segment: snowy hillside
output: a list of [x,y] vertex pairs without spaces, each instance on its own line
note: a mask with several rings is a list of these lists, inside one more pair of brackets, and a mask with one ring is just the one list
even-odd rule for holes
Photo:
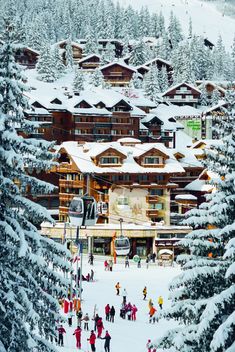
[[139,10],[143,6],[148,6],[149,10],[158,12],[161,11],[166,18],[168,18],[172,9],[174,14],[178,17],[181,23],[183,29],[187,34],[188,28],[189,18],[192,17],[193,28],[193,32],[204,36],[215,43],[220,33],[228,50],[231,46],[235,31],[235,19],[224,15],[215,7],[217,6],[213,3],[207,3],[196,0],[119,0],[120,4],[125,6],[132,5],[134,8]]

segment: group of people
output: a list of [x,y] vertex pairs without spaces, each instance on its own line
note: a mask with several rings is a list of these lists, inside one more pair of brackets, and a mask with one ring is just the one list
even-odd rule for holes
[[111,259],[109,260],[105,260],[104,263],[104,270],[107,271],[112,271],[113,269],[113,260]]
[[120,317],[123,319],[125,319],[127,315],[127,319],[130,320],[135,321],[136,319],[136,314],[138,310],[134,303],[133,306],[130,302],[127,304],[126,304],[122,302],[120,310]]
[[91,269],[91,273],[87,272],[89,273],[86,275],[82,275],[82,280],[85,281],[89,282],[90,281],[94,281],[94,271],[95,270]]
[[107,321],[114,323],[115,311],[115,309],[113,305],[110,308],[110,306],[108,303],[105,307],[105,316]]

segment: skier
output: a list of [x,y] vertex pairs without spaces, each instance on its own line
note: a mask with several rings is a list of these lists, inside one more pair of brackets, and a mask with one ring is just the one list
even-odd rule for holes
[[140,268],[141,268],[141,260],[140,256],[137,263],[137,267]]
[[119,295],[120,293],[120,289],[121,287],[118,281],[117,284],[115,286],[117,293],[116,291],[116,295]]
[[163,301],[163,297],[161,296],[159,296],[158,300],[158,304],[160,308],[161,309],[162,309]]
[[88,263],[90,263],[90,265],[93,265],[94,257],[92,253],[90,253]]
[[75,334],[76,342],[76,348],[82,349],[81,348],[81,331],[82,331],[80,326],[78,326],[75,330],[73,334],[74,336]]
[[66,332],[66,331],[63,326],[64,325],[60,325],[58,329],[59,338],[58,341],[58,345],[60,346],[64,346],[63,334],[67,333]]
[[88,323],[90,319],[88,313],[86,313],[86,314],[83,318],[82,320],[84,321],[84,330],[90,331],[89,330],[89,328]]
[[114,323],[115,309],[113,305],[110,310],[110,322],[113,322]]
[[152,255],[152,259],[153,263],[155,263],[156,255],[155,251]]
[[149,299],[148,306],[150,310],[153,305],[152,299]]
[[128,254],[125,258],[125,268],[127,268],[128,267],[129,269],[129,257]]
[[106,329],[106,333],[104,337],[102,338],[101,336],[101,339],[105,340],[104,348],[105,352],[110,352],[110,343],[111,337],[107,330]]
[[151,345],[151,341],[149,338],[148,341],[146,345],[147,349],[147,352],[156,352],[156,348],[152,348]]
[[112,271],[113,269],[113,261],[111,258],[109,261],[109,270]]
[[134,305],[136,304],[133,304],[132,309],[131,320],[135,321],[136,319],[136,314],[138,310],[136,306]]
[[83,313],[82,312],[81,308],[80,307],[76,314],[77,316],[77,326],[80,326],[81,328],[81,322]]
[[126,311],[125,306],[126,305],[122,303],[121,305],[120,312],[120,317],[124,319],[125,319]]
[[98,314],[96,312],[96,314],[93,320],[94,320],[94,329],[96,332],[97,327],[97,323],[99,319],[100,318]]
[[147,256],[146,261],[146,269],[148,269],[149,265],[149,258]]
[[107,260],[105,260],[104,263],[104,270],[107,271],[109,270],[109,265]]
[[149,319],[149,323],[153,323],[151,322],[155,323],[156,319],[155,314],[157,310],[152,306],[150,310],[149,309],[149,314],[150,318]]
[[96,336],[93,330],[91,330],[91,334],[89,338],[86,340],[89,341],[91,348],[92,352],[95,352],[96,350],[95,346]]
[[94,281],[94,270],[92,269],[91,268],[90,281]]
[[70,328],[72,325],[72,321],[74,314],[72,310],[68,313],[68,324]]
[[108,303],[105,307],[105,312],[106,320],[109,321],[110,317],[110,307]]
[[102,332],[104,328],[102,319],[101,316],[97,322],[97,328],[98,336],[96,337],[100,338],[102,334]]
[[132,306],[130,302],[129,302],[126,308],[126,311],[128,320],[131,320],[132,310]]
[[146,300],[147,292],[147,287],[145,286],[143,290],[143,300]]
[[126,304],[127,292],[125,288],[124,288],[122,292],[123,302],[124,306]]

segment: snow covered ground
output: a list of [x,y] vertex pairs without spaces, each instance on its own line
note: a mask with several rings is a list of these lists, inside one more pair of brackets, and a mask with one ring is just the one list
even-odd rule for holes
[[[95,259],[94,265],[95,277],[95,282],[83,282],[83,296],[84,300],[82,308],[84,314],[87,313],[91,316],[94,310],[94,305],[97,305],[99,315],[103,317],[104,321],[104,327],[109,331],[112,338],[111,343],[111,352],[146,352],[146,343],[149,338],[153,340],[161,335],[168,329],[176,326],[175,321],[163,321],[150,325],[148,321],[148,299],[151,298],[158,309],[157,304],[157,299],[160,294],[164,299],[164,307],[168,307],[171,302],[167,301],[168,293],[168,285],[172,278],[180,272],[180,268],[164,267],[159,267],[153,263],[147,270],[144,262],[141,269],[137,268],[135,263],[131,261],[130,268],[125,269],[123,263],[119,263],[114,266],[113,272],[104,272],[103,259]],[[122,297],[116,296],[115,284],[119,281],[122,288],[126,288],[128,295],[126,301],[136,305],[138,309],[136,322],[120,319],[119,312]],[[73,318],[73,327],[69,328],[67,324],[63,324],[67,332],[65,338],[65,347],[57,347],[58,351],[65,352],[76,351],[75,338],[72,334],[76,326],[76,322]],[[115,320],[114,324],[105,321],[104,312],[104,308],[107,303],[114,306],[116,310]],[[90,351],[87,342],[90,332],[82,331],[82,351]],[[104,340],[98,340],[96,344],[96,352],[104,351]],[[84,258],[83,273],[86,274],[90,271],[90,266],[87,262],[87,258]],[[146,284],[148,292],[147,300],[143,301],[142,290]],[[89,325],[93,329],[93,320]]]
[[180,21],[183,29],[185,33],[188,33],[188,25],[190,17],[192,18],[193,30],[194,33],[205,36],[214,43],[216,42],[219,34],[221,34],[225,45],[228,51],[230,49],[232,44],[235,30],[235,19],[227,16],[223,16],[223,13],[219,12],[214,3],[207,3],[196,0],[119,0],[119,4],[126,6],[130,5],[139,10],[143,6],[148,6],[149,10],[152,11],[158,12],[162,11],[163,15],[168,19],[170,15],[171,9]]

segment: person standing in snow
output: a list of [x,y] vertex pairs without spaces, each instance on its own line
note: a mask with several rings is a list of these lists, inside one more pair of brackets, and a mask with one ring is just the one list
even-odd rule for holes
[[160,308],[161,309],[162,309],[163,303],[163,297],[161,296],[159,296],[158,300],[158,304]]
[[143,290],[143,300],[146,300],[147,292],[147,287],[145,286]]
[[84,330],[90,331],[89,330],[89,325],[88,324],[90,319],[88,313],[86,313],[86,314],[83,318],[82,320],[84,321]]
[[136,306],[134,305],[136,304],[133,304],[132,309],[131,320],[136,321],[136,314],[138,310]]
[[102,332],[104,328],[103,322],[101,316],[97,322],[97,331],[98,333],[97,338],[100,338],[102,334]]
[[152,299],[149,299],[148,306],[150,310],[153,305]]
[[64,325],[60,325],[58,329],[59,338],[58,339],[58,345],[60,346],[64,346],[64,341],[63,336],[66,332],[66,331],[63,326]]
[[81,308],[80,307],[76,314],[77,316],[77,325],[81,327],[81,322],[83,313],[82,312]]
[[125,258],[125,268],[127,268],[128,267],[129,269],[129,257],[128,254]]
[[94,270],[92,269],[91,268],[90,281],[94,281]]
[[76,342],[76,348],[81,349],[81,331],[82,331],[80,326],[78,326],[75,330],[73,334],[74,336],[75,334]]
[[109,269],[112,273],[113,267],[113,261],[111,258],[109,261]]
[[137,264],[137,268],[141,268],[141,258],[139,257]]
[[97,323],[99,319],[100,318],[98,314],[96,312],[96,314],[93,320],[94,320],[94,329],[96,332],[97,327]]
[[91,334],[89,338],[86,340],[89,341],[91,348],[92,352],[95,352],[96,350],[95,344],[96,338],[96,336],[93,330],[91,330]]
[[132,310],[132,306],[130,302],[127,304],[126,311],[126,312],[128,320],[131,320]]
[[68,313],[68,324],[70,328],[72,325],[72,321],[74,314],[72,310]]
[[120,289],[121,287],[119,282],[117,282],[116,286],[115,284],[116,291],[116,295],[119,295],[120,293]]
[[156,352],[156,348],[152,348],[151,345],[151,341],[149,338],[148,341],[146,345],[147,349],[147,352]]
[[124,288],[122,292],[123,302],[124,306],[126,304],[127,294],[127,292],[125,288]]
[[106,320],[109,321],[110,319],[110,307],[108,303],[105,307],[105,312]]
[[156,319],[155,315],[157,310],[156,311],[156,307],[155,309],[153,305],[149,311],[149,323],[155,323]]
[[147,256],[146,261],[146,269],[148,269],[149,265],[149,258]]
[[108,331],[106,329],[106,333],[104,337],[101,337],[101,339],[105,340],[104,348],[105,352],[110,352],[110,343],[111,337]]
[[115,309],[113,305],[110,310],[110,322],[113,322],[114,323]]

